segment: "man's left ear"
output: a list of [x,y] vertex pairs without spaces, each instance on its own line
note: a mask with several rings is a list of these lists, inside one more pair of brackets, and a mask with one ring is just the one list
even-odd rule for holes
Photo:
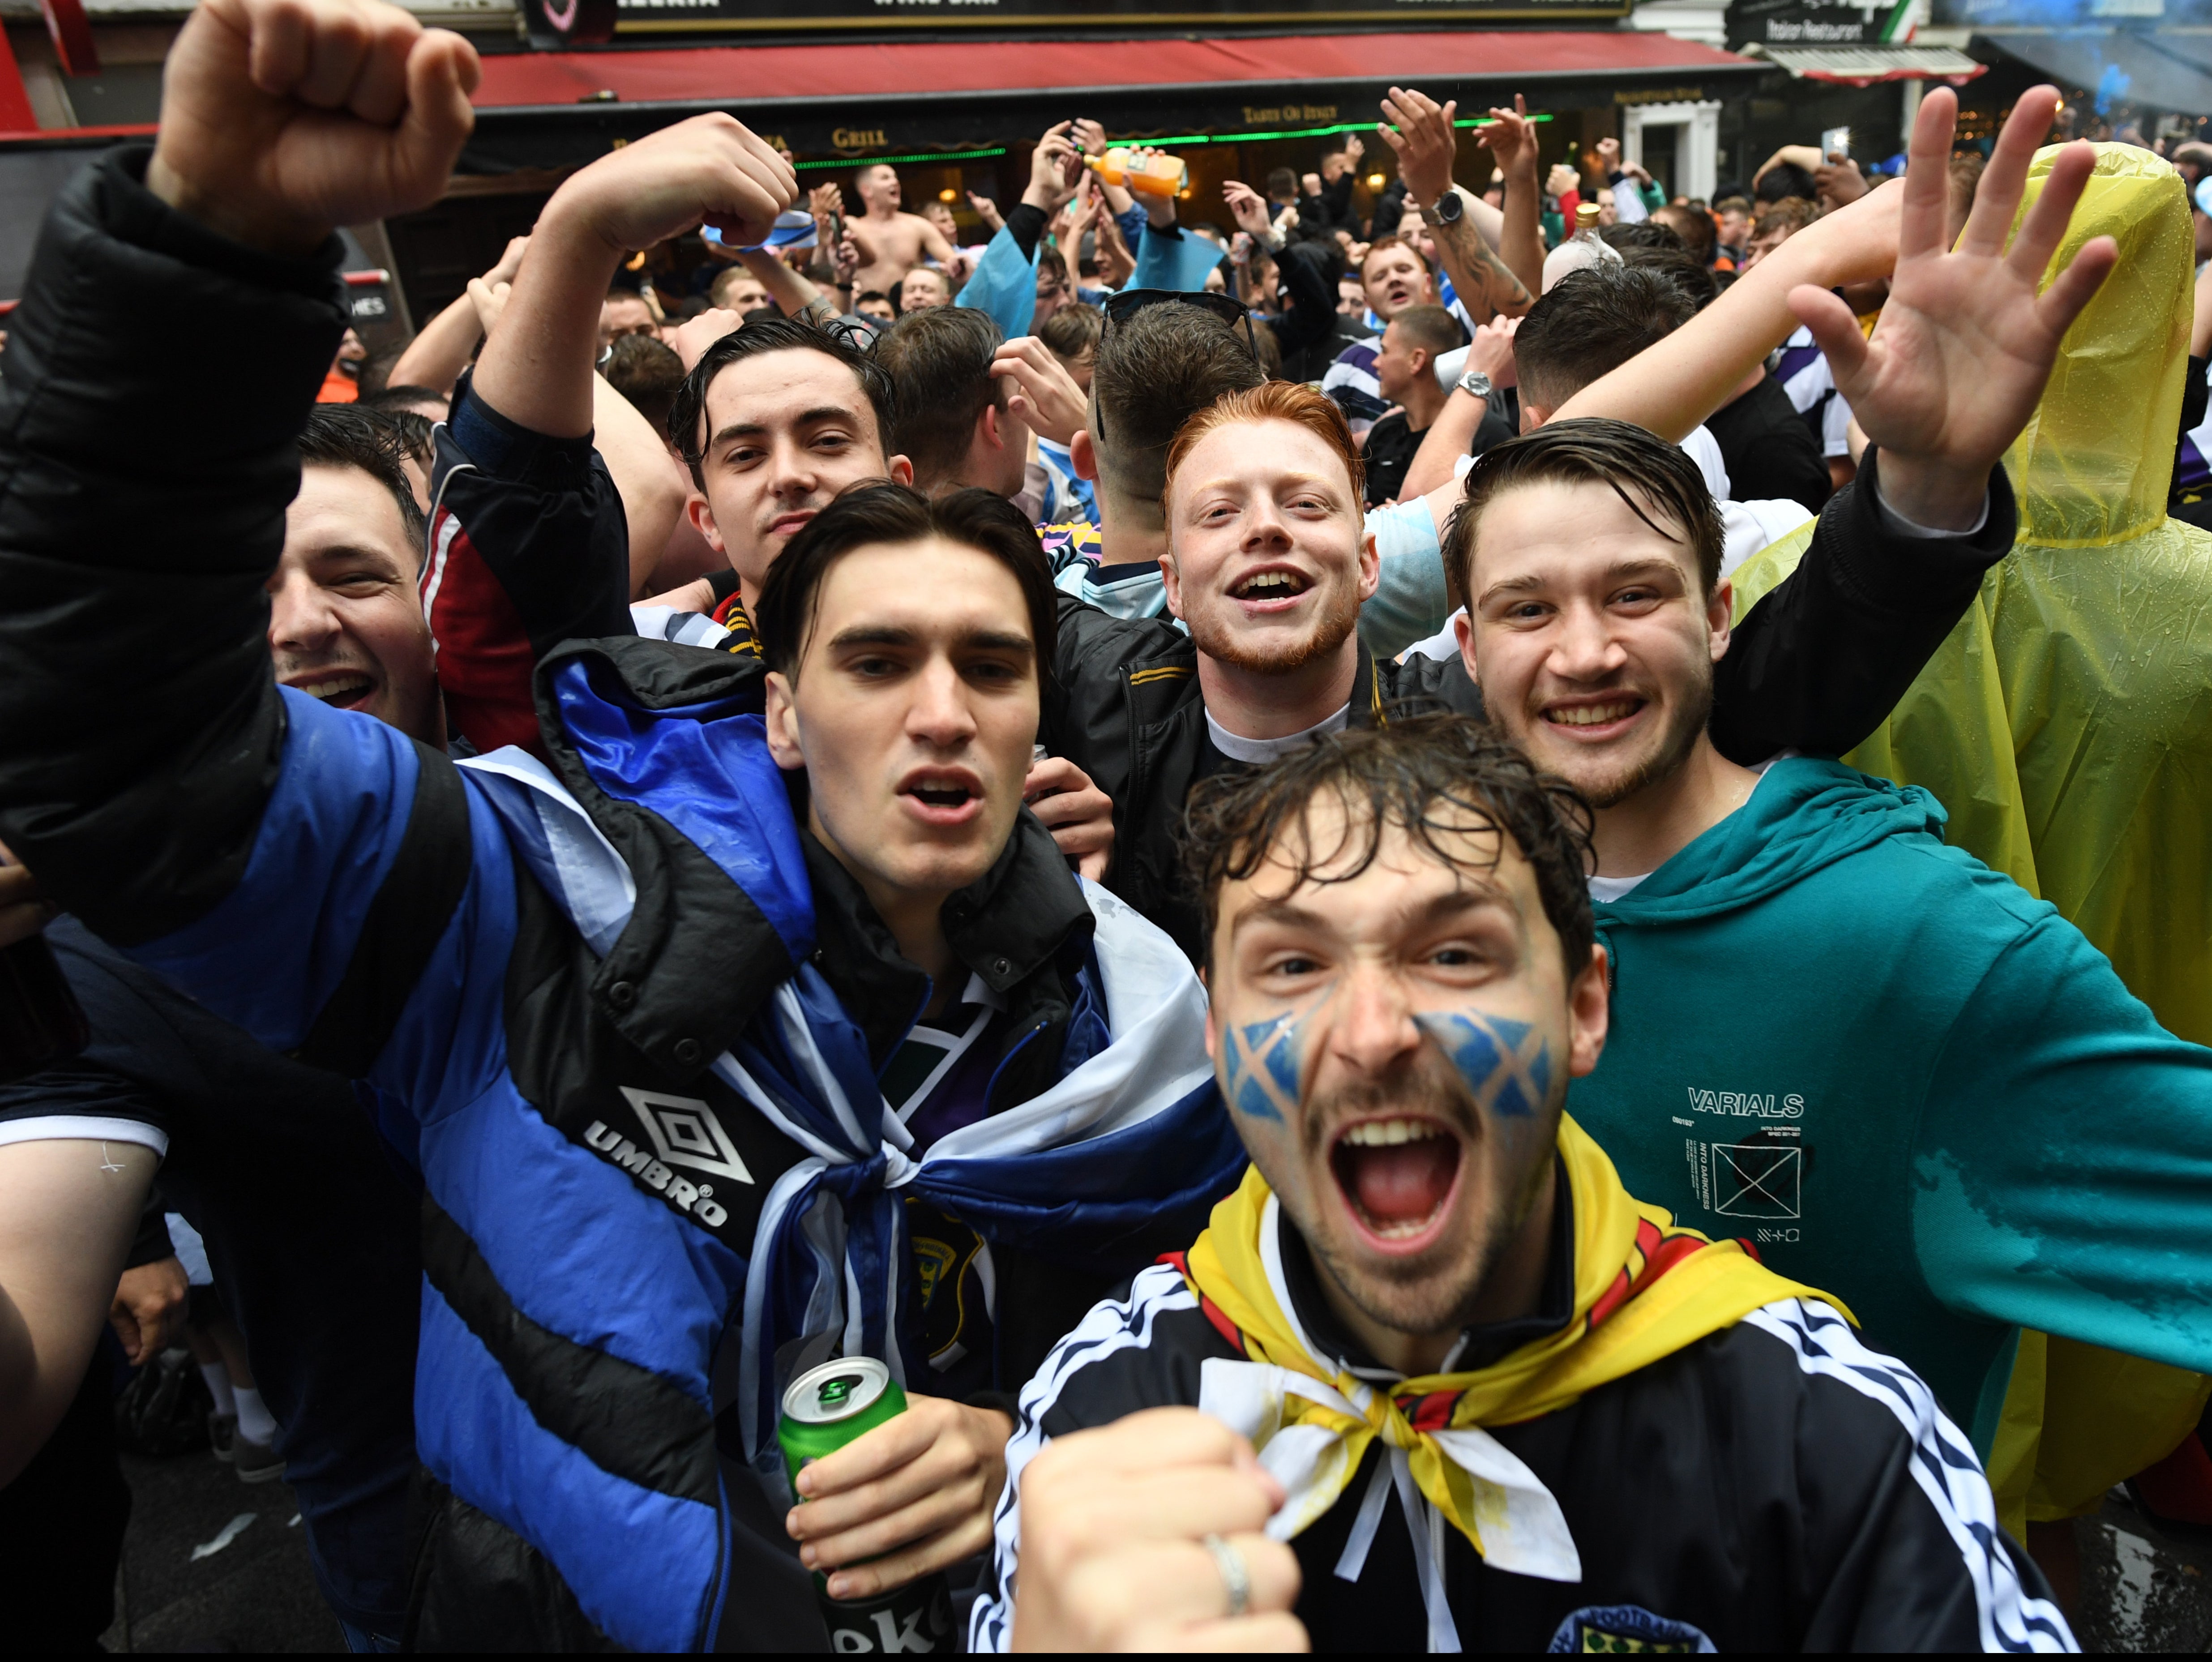
[[1707,603],[1710,658],[1717,663],[1727,653],[1731,637],[1733,611],[1733,592],[1731,581],[1724,579],[1717,584]]
[[1609,1003],[1607,984],[1608,956],[1605,947],[1593,943],[1590,959],[1568,987],[1569,1039],[1569,1076],[1585,1077],[1597,1067],[1609,1028]]
[[1095,482],[1098,478],[1095,443],[1087,428],[1078,429],[1072,438],[1069,448],[1072,466],[1079,478]]
[[894,483],[911,487],[915,471],[908,457],[902,454],[896,454],[888,459],[887,475]]
[[1360,545],[1360,598],[1363,602],[1372,597],[1379,587],[1379,554],[1376,535],[1370,531],[1363,530]]
[[805,766],[791,684],[781,672],[769,672],[764,683],[764,736],[773,760],[781,770],[800,771]]

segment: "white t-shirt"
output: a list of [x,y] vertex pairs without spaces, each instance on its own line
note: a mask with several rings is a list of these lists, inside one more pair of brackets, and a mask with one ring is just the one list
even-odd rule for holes
[[1221,726],[1208,709],[1206,714],[1210,739],[1217,751],[1230,759],[1249,764],[1263,764],[1297,750],[1322,736],[1344,730],[1348,726],[1349,702],[1320,723],[1298,733],[1274,739],[1252,739],[1236,734]]
[[1591,900],[1601,904],[1616,901],[1632,892],[1653,874],[1646,873],[1632,876],[1611,878],[1594,875],[1586,880]]
[[[1647,873],[1622,877],[1589,876],[1586,880],[1590,899],[1601,904],[1614,902],[1632,892],[1654,874]],[[1776,762],[1799,755],[1800,751],[1786,749],[1753,769],[1761,784],[1767,772]],[[1755,783],[1752,794],[1755,795],[1759,786]]]

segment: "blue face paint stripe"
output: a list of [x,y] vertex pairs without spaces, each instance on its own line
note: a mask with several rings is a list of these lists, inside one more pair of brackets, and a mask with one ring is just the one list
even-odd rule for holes
[[1468,1084],[1479,1107],[1505,1117],[1531,1117],[1548,1102],[1552,1074],[1547,1040],[1529,1024],[1496,1016],[1450,1011],[1416,1013],[1415,1023],[1433,1039]]
[[1333,984],[1303,1007],[1263,1021],[1231,1026],[1224,1032],[1224,1096],[1238,1111],[1255,1119],[1282,1121],[1303,1099],[1307,1023],[1334,992]]

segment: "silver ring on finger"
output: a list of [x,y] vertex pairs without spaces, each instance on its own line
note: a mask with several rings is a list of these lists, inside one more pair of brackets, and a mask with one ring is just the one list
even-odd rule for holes
[[1248,1608],[1251,1587],[1249,1569],[1240,1553],[1219,1535],[1209,1532],[1201,1537],[1201,1543],[1212,1556],[1224,1584],[1228,1598],[1227,1617],[1233,1619],[1241,1616]]

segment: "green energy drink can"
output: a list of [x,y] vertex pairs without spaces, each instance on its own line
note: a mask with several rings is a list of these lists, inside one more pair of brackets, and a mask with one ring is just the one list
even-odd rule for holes
[[[863,1357],[823,1363],[796,1378],[785,1391],[778,1435],[795,1497],[800,1470],[906,1410],[906,1397],[883,1362]],[[847,1601],[828,1597],[824,1574],[816,1572],[815,1586],[833,1652],[842,1653],[941,1653],[957,1650],[948,1581],[940,1571],[874,1598]]]

